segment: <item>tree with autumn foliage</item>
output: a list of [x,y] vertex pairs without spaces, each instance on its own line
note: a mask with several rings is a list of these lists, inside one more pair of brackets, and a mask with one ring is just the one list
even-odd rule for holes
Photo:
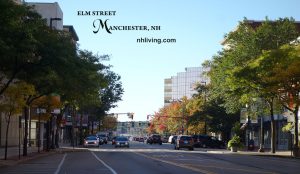
[[[31,85],[24,82],[19,81],[12,83],[10,86],[9,85],[1,96],[0,109],[0,114],[3,114],[5,118],[6,124],[6,129],[5,136],[6,134],[5,141],[5,154],[4,158],[6,161],[7,157],[8,138],[9,128],[12,116],[16,118],[20,116],[17,114],[21,114],[25,105],[26,105],[26,100],[25,102],[24,97],[29,95],[33,95],[35,92],[34,86]],[[13,119],[16,120],[18,119]]]
[[169,105],[165,106],[158,111],[158,112],[154,114],[154,116],[151,121],[148,131],[154,132],[162,134],[164,133],[167,134],[180,134],[184,132],[182,131],[188,132],[188,129],[187,124],[190,117],[190,115],[187,106],[189,100],[185,97],[184,97],[179,101],[175,101],[173,102]]

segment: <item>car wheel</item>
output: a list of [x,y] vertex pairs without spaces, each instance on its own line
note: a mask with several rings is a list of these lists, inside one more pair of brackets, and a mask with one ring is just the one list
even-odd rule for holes
[[192,147],[190,148],[188,149],[192,151],[195,149]]

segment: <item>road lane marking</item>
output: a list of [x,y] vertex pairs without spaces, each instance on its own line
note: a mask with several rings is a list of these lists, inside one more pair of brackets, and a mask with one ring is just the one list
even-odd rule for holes
[[190,166],[189,166],[182,164],[177,164],[179,163],[164,160],[149,156],[146,155],[141,153],[135,152],[135,154],[142,156],[146,158],[149,158],[150,159],[159,161],[165,163],[179,167],[180,167],[191,170],[198,172],[200,172],[206,174],[214,174],[216,173],[206,170],[197,168]]
[[66,153],[65,153],[57,169],[54,174],[58,174],[59,173],[64,162],[67,155]]
[[91,152],[98,161],[100,162],[106,167],[114,174],[117,174],[117,172],[108,165],[95,154],[95,153],[91,151]]

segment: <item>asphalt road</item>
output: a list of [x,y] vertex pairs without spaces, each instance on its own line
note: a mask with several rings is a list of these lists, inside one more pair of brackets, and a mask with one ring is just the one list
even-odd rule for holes
[[258,174],[281,173],[293,174],[299,173],[300,169],[300,159],[256,156],[228,154],[214,154],[205,152],[198,149],[194,151],[190,151],[186,149],[180,150],[174,150],[171,144],[156,145],[149,145],[137,142],[132,142],[130,148],[115,148],[110,144],[104,145],[99,148],[94,148],[82,149],[77,151],[50,155],[36,159],[14,166],[0,168],[0,173],[11,174],[21,173],[24,174],[32,174],[36,173],[41,174],[94,174],[98,173],[105,174],[186,174],[199,173],[212,174],[216,173],[241,174],[239,173],[247,174],[258,173]]

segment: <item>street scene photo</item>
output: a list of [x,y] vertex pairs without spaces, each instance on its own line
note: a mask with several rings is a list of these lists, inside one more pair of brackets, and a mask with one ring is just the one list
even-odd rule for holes
[[7,174],[195,174],[300,174],[300,15],[299,11],[300,1],[296,0],[261,1],[231,0],[213,0],[209,1],[193,0],[180,1],[144,0],[111,1],[101,0],[94,1],[84,0],[69,1],[65,0],[0,0],[0,173]]

